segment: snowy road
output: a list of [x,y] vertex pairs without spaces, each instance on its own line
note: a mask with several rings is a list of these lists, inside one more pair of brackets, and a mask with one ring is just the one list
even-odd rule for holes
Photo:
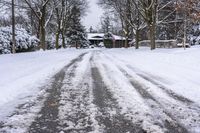
[[21,103],[12,114],[0,122],[0,132],[5,133],[86,133],[90,132],[95,133],[200,133],[200,105],[192,100],[174,92],[169,88],[158,81],[162,80],[155,76],[142,72],[132,66],[124,60],[119,60],[117,57],[110,55],[107,52],[95,50],[97,51],[89,51],[82,54],[73,60],[55,75],[51,79],[47,84],[40,88],[40,92],[35,96],[29,96],[27,102]]

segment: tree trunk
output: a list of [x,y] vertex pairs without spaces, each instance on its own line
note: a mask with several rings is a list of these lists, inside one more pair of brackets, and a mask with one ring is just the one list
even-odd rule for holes
[[15,49],[16,44],[15,33],[15,17],[14,4],[14,0],[12,0],[12,53],[14,54],[16,52]]
[[156,48],[155,35],[155,24],[151,24],[149,25],[149,29],[150,33],[149,31],[150,42],[151,50],[157,49]]
[[64,31],[62,31],[62,47],[65,48],[66,48],[65,41]]
[[[58,28],[57,26],[56,39],[56,45],[55,43],[56,47],[56,50],[60,49],[59,48],[59,40],[61,29],[61,21],[62,21],[60,16],[58,8],[54,9],[56,10],[57,22]],[[63,1],[62,0],[62,2],[63,2]]]
[[59,48],[59,37],[60,33],[61,32],[57,31],[56,36],[56,50],[60,49]]
[[139,49],[139,30],[137,28],[136,33],[136,35],[135,40],[136,38],[135,43],[135,49]]
[[56,48],[58,51],[59,47],[59,43],[60,31],[61,31],[60,28],[60,22],[58,22],[58,27],[56,35]]
[[125,44],[125,48],[128,48],[128,37],[126,36]]
[[31,25],[31,35],[34,35],[33,30],[33,22],[34,24],[33,19],[33,12],[34,11],[30,10],[31,14],[30,16],[31,20],[30,19],[31,23],[30,21]]
[[46,50],[46,46],[47,48],[46,43],[46,38],[45,23],[45,19],[46,7],[45,5],[42,9],[42,16],[40,20],[41,21],[40,24],[40,47],[44,50]]
[[46,50],[45,41],[45,30],[43,22],[42,23],[40,27],[40,47],[44,50]]
[[184,20],[184,30],[183,43],[183,47],[185,51],[186,48],[186,20]]
[[76,41],[75,42],[76,49],[78,49],[78,45]]
[[[37,30],[37,34],[36,35],[38,39],[40,39],[41,27],[40,29],[41,23],[40,25],[41,21],[40,19],[38,22],[38,23],[37,27],[38,25]],[[40,46],[40,45],[39,44],[39,46]]]
[[[187,38],[186,40],[186,36],[187,32],[186,34],[187,30],[186,27],[187,29],[187,22],[186,18],[187,20],[186,13],[186,9],[184,9],[184,29],[183,33],[184,31],[183,40],[183,46],[185,51],[186,47],[186,42]],[[185,6],[185,8],[186,8],[186,7]]]
[[126,40],[125,47],[128,48],[129,46],[129,42],[128,39],[129,41],[130,31],[130,27],[129,20],[131,20],[131,15],[130,11],[131,9],[131,5],[130,7],[131,3],[130,2],[132,1],[128,0],[126,2],[126,13],[125,11],[126,18],[125,22],[126,28]]
[[125,43],[125,48],[128,48],[128,41],[130,32],[129,29],[128,21],[126,21],[126,26],[125,30],[126,28],[125,35],[125,40],[126,38]]

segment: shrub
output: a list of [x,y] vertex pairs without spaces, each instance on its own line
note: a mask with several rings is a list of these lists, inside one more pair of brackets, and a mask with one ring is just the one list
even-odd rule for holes
[[[21,28],[16,28],[16,34],[15,32],[16,42],[16,47],[15,45],[16,52],[25,52],[32,51],[36,49],[37,49],[39,41],[35,36],[31,36],[25,29]],[[12,49],[12,31],[12,27],[0,27],[0,54],[7,54],[11,53]]]

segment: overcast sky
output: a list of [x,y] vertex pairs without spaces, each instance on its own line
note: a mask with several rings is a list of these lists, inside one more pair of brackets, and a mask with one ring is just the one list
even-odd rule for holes
[[97,28],[95,27],[99,24],[101,15],[102,15],[103,11],[97,4],[98,0],[88,0],[89,2],[89,10],[86,17],[83,19],[83,21],[84,27],[85,25],[87,29],[89,29],[91,25],[93,28]]

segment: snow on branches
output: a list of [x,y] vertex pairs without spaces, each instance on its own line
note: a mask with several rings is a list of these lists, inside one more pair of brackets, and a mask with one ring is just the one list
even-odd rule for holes
[[[24,52],[26,51],[30,51],[36,49],[38,47],[38,43],[39,41],[35,36],[31,36],[25,29],[21,28],[16,28],[16,51],[19,52],[24,51]],[[12,45],[11,41],[12,37],[12,27],[0,27],[0,54],[7,54],[11,53],[12,49],[12,48],[11,44]]]

